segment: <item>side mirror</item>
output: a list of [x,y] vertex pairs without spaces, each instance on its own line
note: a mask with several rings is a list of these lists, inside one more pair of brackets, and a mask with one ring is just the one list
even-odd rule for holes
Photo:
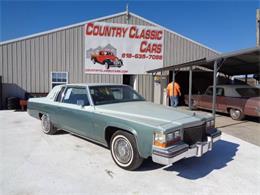
[[82,99],[78,100],[77,101],[77,105],[81,106],[82,107],[86,106],[85,105],[85,104],[84,100],[80,100]]

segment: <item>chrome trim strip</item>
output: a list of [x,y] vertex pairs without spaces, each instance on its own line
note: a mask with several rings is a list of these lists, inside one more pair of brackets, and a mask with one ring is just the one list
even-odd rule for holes
[[98,144],[103,146],[108,147],[108,145],[99,141],[98,141],[94,139],[92,139],[90,138],[79,134],[66,129],[60,129],[58,130],[62,130],[69,133],[70,134],[74,135],[87,140],[88,141],[90,141]]

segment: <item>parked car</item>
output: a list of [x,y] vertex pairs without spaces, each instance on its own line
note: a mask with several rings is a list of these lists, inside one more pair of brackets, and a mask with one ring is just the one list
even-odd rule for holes
[[[216,88],[216,111],[224,113],[229,113],[232,119],[237,120],[242,120],[245,115],[252,116],[260,117],[260,89],[246,85],[217,85]],[[212,102],[213,88],[214,87],[210,86],[203,95],[192,95],[192,107],[212,110]],[[188,104],[188,94],[185,97],[185,103]]]
[[91,56],[91,61],[95,64],[96,62],[101,64],[104,65],[105,65],[106,69],[109,69],[110,66],[114,66],[119,67],[123,66],[123,61],[114,55],[112,52],[108,51],[100,51],[97,53],[93,53]]
[[32,116],[41,120],[42,128],[43,132],[47,134],[55,134],[57,130],[62,129],[76,135],[80,136],[98,143],[110,148],[112,157],[114,161],[119,167],[129,170],[133,170],[139,167],[143,160],[151,156],[154,162],[166,165],[171,164],[181,159],[194,156],[199,157],[212,149],[213,143],[220,139],[221,132],[214,127],[214,120],[211,114],[202,115],[187,111],[181,111],[177,109],[156,104],[147,101],[140,95],[130,87],[126,85],[100,84],[69,84],[54,87],[47,97],[41,98],[33,98],[29,99],[28,108],[28,113]]

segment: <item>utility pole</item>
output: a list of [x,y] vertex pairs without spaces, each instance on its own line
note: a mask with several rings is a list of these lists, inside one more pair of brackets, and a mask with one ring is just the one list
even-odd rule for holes
[[128,24],[129,18],[129,13],[128,2],[126,5],[126,18]]
[[256,12],[256,45],[259,46],[260,46],[260,9],[257,9]]

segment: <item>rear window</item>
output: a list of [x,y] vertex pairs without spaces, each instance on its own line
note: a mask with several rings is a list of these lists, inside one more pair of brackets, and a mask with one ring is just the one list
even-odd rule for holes
[[260,89],[256,88],[236,88],[237,93],[242,97],[259,97],[260,95]]
[[205,93],[207,95],[213,95],[213,88],[211,87],[207,89]]

